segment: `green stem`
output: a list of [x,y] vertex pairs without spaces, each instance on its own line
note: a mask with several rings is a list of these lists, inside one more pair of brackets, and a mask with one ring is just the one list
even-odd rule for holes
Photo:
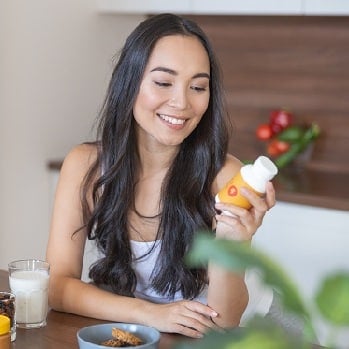
[[317,124],[313,123],[304,133],[298,142],[292,144],[289,151],[281,155],[274,161],[276,165],[279,169],[284,167],[293,161],[298,154],[305,150],[310,143],[319,136],[320,130],[319,126]]

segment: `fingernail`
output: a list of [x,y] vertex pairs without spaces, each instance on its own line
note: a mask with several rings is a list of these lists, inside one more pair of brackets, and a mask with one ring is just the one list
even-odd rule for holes
[[217,317],[218,315],[218,313],[216,312],[212,312],[211,315],[213,317]]
[[248,190],[246,188],[242,187],[241,186],[240,191],[242,194],[248,194]]

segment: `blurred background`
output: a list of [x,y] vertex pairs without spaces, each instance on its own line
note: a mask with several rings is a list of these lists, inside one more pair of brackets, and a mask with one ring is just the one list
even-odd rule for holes
[[[44,258],[49,229],[52,204],[61,161],[75,144],[94,138],[93,125],[102,103],[116,55],[130,32],[147,14],[168,11],[187,14],[198,22],[212,40],[222,65],[229,107],[235,126],[230,151],[242,159],[253,159],[264,149],[255,136],[255,129],[260,123],[267,122],[271,109],[287,107],[295,113],[297,122],[318,122],[322,132],[308,164],[301,170],[281,172],[276,182],[278,198],[277,206],[269,212],[255,240],[256,244],[274,256],[295,280],[303,296],[312,298],[320,280],[326,273],[340,269],[349,270],[347,251],[349,244],[349,164],[348,160],[349,142],[349,2],[342,0],[231,1],[179,0],[173,3],[156,0],[149,1],[89,0],[0,0],[0,269],[7,269],[8,261],[24,258]],[[348,341],[349,333],[341,333],[340,345],[344,348]],[[328,329],[319,321],[319,336],[321,341]]]
[[31,1],[15,0],[0,0],[0,197],[0,268],[6,268],[9,261],[20,258],[44,258],[49,226],[54,174],[47,169],[47,162],[56,159],[62,159],[72,146],[80,142],[90,139],[93,134],[92,126],[103,99],[113,64],[113,57],[122,45],[126,37],[142,17],[138,16],[106,15],[100,16],[96,10],[95,0],[35,0]]

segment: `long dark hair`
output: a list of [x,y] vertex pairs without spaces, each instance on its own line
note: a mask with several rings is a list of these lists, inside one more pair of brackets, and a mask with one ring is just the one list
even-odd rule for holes
[[[152,284],[156,291],[173,297],[176,291],[181,290],[183,298],[192,298],[198,295],[205,284],[207,277],[205,270],[188,268],[182,259],[190,247],[196,231],[211,229],[214,206],[212,191],[212,182],[225,161],[228,140],[227,121],[223,100],[219,67],[210,44],[205,34],[193,21],[171,14],[163,14],[148,18],[137,26],[127,39],[114,69],[102,110],[98,130],[97,145],[98,151],[97,160],[90,169],[83,184],[82,196],[83,218],[89,239],[94,239],[104,256],[91,267],[89,275],[96,284],[107,284],[118,294],[133,296],[136,284],[136,276],[131,266],[132,258],[128,233],[128,214],[133,206],[134,190],[139,162],[137,150],[133,109],[145,68],[156,42],[162,37],[172,35],[185,35],[197,37],[207,52],[210,63],[210,98],[208,108],[194,131],[182,143],[162,186],[161,199],[162,211],[157,238],[162,240],[161,249]],[[87,197],[92,185],[93,208],[89,206]]]

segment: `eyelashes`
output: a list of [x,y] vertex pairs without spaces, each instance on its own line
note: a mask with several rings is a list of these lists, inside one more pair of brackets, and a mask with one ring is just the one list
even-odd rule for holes
[[[156,86],[163,88],[167,88],[173,86],[173,84],[168,82],[154,81],[153,81]],[[190,90],[191,89],[197,92],[203,92],[207,90],[207,89],[208,88],[204,87],[193,85],[194,86],[190,86]]]
[[173,85],[171,83],[156,81],[154,81],[155,85],[159,86],[160,87],[169,87]]
[[198,92],[203,92],[207,90],[207,88],[203,87],[193,86],[190,88]]

